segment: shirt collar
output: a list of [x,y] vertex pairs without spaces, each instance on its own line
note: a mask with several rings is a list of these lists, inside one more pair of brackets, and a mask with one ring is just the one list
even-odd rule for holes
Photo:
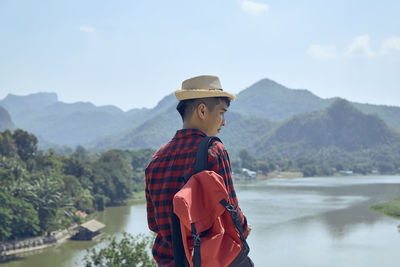
[[190,129],[182,129],[177,131],[174,137],[174,139],[182,138],[186,138],[192,136],[199,136],[204,137],[207,135],[201,131],[202,130],[192,128]]

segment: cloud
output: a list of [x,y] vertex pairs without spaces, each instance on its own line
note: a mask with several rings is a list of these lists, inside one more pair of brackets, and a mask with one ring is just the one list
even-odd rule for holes
[[346,53],[346,55],[371,56],[375,54],[370,47],[370,37],[367,35],[362,35],[354,38],[354,39],[347,48]]
[[307,50],[307,54],[315,58],[324,59],[329,59],[336,58],[337,56],[336,46],[332,45],[321,45],[313,44],[315,45],[310,45],[308,49]]
[[83,32],[92,33],[96,32],[96,29],[94,27],[86,25],[82,25],[84,26],[79,26],[79,31]]
[[306,52],[310,57],[321,59],[328,59],[339,58],[345,56],[350,56],[365,57],[369,58],[373,57],[380,57],[386,55],[391,55],[395,54],[400,55],[400,36],[393,36],[382,40],[380,50],[376,49],[375,51],[371,48],[370,43],[370,39],[369,35],[361,35],[355,37],[349,45],[343,50],[337,50],[335,45],[324,45],[314,44],[309,46]]
[[256,2],[249,0],[242,0],[239,2],[243,11],[249,14],[254,16],[258,16],[262,14],[267,13],[269,9],[269,7],[267,4],[263,3]]
[[396,53],[400,53],[400,37],[391,37],[383,40],[381,50],[383,54],[390,54],[394,52]]

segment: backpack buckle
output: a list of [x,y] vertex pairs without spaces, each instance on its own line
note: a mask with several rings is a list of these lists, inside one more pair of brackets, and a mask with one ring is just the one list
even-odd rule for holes
[[192,236],[194,240],[194,245],[195,247],[199,247],[201,242],[201,240],[199,234],[198,234],[196,229],[194,223],[191,224],[192,232]]

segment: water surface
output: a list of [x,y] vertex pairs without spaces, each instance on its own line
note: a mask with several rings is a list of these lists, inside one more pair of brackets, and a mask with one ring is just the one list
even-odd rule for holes
[[[286,179],[277,179],[241,184],[236,182],[236,188],[241,207],[253,227],[252,232],[248,239],[251,250],[250,256],[257,266],[319,266],[399,266],[400,258],[400,234],[396,227],[400,221],[369,211],[368,206],[380,201],[386,201],[400,196],[400,176],[369,176],[367,177],[333,177]],[[56,267],[82,266],[82,260],[86,248],[102,245],[100,241],[90,242],[68,241],[62,245],[28,256],[21,260],[0,265],[6,267]],[[121,232],[126,231],[133,234],[148,233],[147,227],[145,205],[135,205],[131,206],[108,208],[98,219],[106,224],[105,233],[120,236]]]

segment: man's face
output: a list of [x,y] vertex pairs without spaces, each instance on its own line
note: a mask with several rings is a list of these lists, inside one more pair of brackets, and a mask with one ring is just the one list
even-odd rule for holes
[[205,134],[208,136],[216,136],[220,131],[222,127],[226,125],[225,118],[225,112],[227,111],[228,107],[226,102],[225,101],[221,101],[214,107],[215,108],[211,111],[207,109],[205,116],[205,122],[204,120],[205,126],[204,124]]

